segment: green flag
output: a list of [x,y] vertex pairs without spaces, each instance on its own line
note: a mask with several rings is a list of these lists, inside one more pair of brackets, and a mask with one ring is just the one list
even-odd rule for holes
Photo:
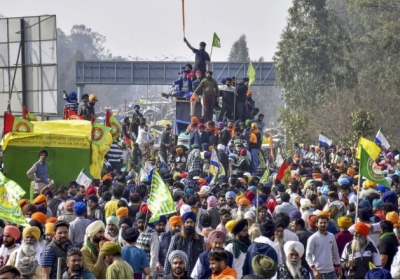
[[150,195],[148,201],[148,207],[152,214],[152,215],[157,217],[163,215],[174,213],[176,212],[172,196],[167,186],[156,170],[155,169],[152,176],[151,185],[151,190]]
[[0,219],[3,220],[20,225],[26,225],[27,223],[22,212],[21,208],[18,204],[18,202],[23,196],[26,192],[15,182],[7,178],[0,171]]
[[267,167],[263,175],[260,180],[260,184],[261,183],[269,182],[270,171],[268,167]]
[[212,47],[221,48],[221,44],[220,39],[216,33],[214,32],[212,44]]
[[390,188],[390,186],[388,182],[385,178],[385,176],[378,167],[374,160],[371,157],[368,153],[363,147],[358,147],[361,149],[360,158],[360,172],[362,176],[363,176],[370,181],[374,182],[380,185],[384,185]]
[[249,85],[253,84],[255,80],[256,72],[254,67],[252,63],[250,62],[248,69],[247,75],[249,79]]
[[106,137],[107,133],[111,132],[111,128],[105,126],[97,122],[93,122],[92,127],[91,135],[92,143],[99,146],[103,143]]
[[12,130],[14,132],[33,132],[34,125],[28,120],[18,117],[14,117],[13,125]]

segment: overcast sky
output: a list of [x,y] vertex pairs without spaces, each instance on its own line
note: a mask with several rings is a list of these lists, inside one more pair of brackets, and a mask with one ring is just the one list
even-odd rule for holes
[[[181,0],[78,0],[59,1],[51,0],[0,0],[0,13],[7,17],[14,17],[51,14],[56,14],[58,27],[68,34],[74,24],[82,24],[107,37],[106,47],[115,55],[127,56],[156,60],[184,57],[188,59],[194,59],[190,51],[183,42]],[[266,61],[271,61],[282,31],[286,24],[288,9],[291,5],[292,0],[248,0],[244,1],[220,0],[185,0],[186,37],[193,46],[197,47],[200,41],[205,41],[210,52],[212,36],[215,31],[220,38],[222,46],[220,49],[213,48],[212,61],[226,61],[233,43],[244,33],[247,37],[247,41],[251,59],[257,59],[263,55]]]

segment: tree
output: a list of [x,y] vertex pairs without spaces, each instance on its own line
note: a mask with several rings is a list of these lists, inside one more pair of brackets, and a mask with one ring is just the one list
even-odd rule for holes
[[239,38],[233,45],[230,52],[228,59],[229,62],[247,62],[250,60],[249,55],[249,50],[247,46],[247,42],[245,33],[239,37]]
[[289,10],[288,23],[278,44],[278,49],[274,57],[277,85],[283,89],[282,94],[287,108],[280,111],[280,124],[286,128],[289,145],[296,141],[311,143],[316,141],[315,132],[321,129],[323,119],[315,123],[310,123],[310,115],[322,104],[343,90],[355,88],[357,81],[356,73],[350,62],[352,47],[347,33],[340,26],[334,13],[330,13],[326,6],[326,0],[294,0],[293,5]]

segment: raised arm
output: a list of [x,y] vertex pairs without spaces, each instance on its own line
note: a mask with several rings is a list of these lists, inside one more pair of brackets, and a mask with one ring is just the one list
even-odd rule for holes
[[195,48],[191,46],[191,45],[186,38],[187,37],[184,37],[184,41],[189,48],[193,51],[194,49]]

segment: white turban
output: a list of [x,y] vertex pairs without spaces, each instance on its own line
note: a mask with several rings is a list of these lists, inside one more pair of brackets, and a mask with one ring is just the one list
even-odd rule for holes
[[299,254],[300,258],[303,256],[304,252],[304,248],[303,244],[297,241],[287,241],[284,245],[284,249],[283,247],[286,256],[288,256],[293,250],[297,252]]
[[224,151],[225,150],[225,146],[222,144],[218,144],[217,147],[218,150],[220,150]]
[[180,215],[183,216],[183,214],[188,213],[186,212],[190,212],[192,211],[190,206],[186,204],[183,204],[180,209]]
[[96,234],[101,230],[105,230],[105,226],[103,222],[99,220],[92,222],[86,229],[86,236],[88,237],[92,237]]

